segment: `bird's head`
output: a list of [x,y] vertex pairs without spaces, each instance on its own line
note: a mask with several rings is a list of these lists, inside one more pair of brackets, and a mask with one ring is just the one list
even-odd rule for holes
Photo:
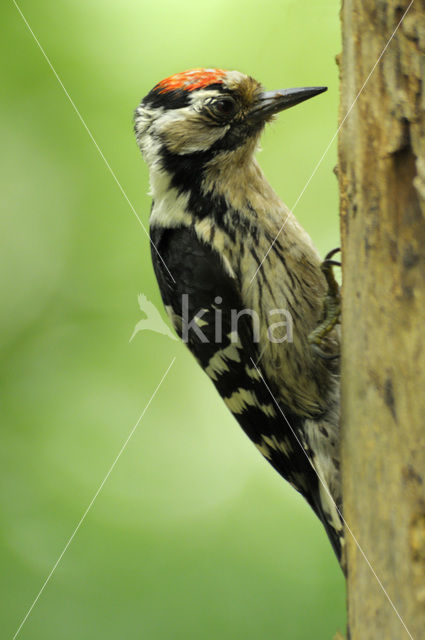
[[201,166],[223,152],[228,156],[239,150],[238,157],[242,158],[241,147],[246,156],[251,156],[265,123],[271,120],[275,114],[325,91],[327,87],[310,87],[265,91],[259,82],[241,72],[198,68],[173,75],[159,82],[145,97],[135,111],[135,131],[138,143],[149,166],[161,165],[165,157],[177,164],[188,164],[188,159],[196,157]]

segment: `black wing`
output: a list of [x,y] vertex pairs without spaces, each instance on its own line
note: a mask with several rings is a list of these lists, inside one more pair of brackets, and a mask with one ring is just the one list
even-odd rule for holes
[[218,253],[199,239],[190,228],[162,229],[154,227],[151,231],[152,240],[158,251],[153,250],[152,255],[154,268],[163,300],[172,318],[175,328],[199,363],[210,377],[224,401],[248,436],[276,470],[304,496],[324,524],[338,558],[341,552],[339,536],[326,517],[320,499],[318,477],[307,456],[308,450],[303,441],[302,430],[304,418],[293,413],[283,406],[279,410],[273,398],[279,398],[278,390],[263,376],[260,365],[256,364],[259,357],[258,345],[254,340],[251,316],[247,314],[239,315],[235,334],[235,316],[244,310],[237,280],[228,274]]

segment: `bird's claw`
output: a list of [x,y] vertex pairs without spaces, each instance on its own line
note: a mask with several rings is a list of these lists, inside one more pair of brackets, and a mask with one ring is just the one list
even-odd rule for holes
[[326,295],[338,296],[338,302],[340,302],[339,295],[339,286],[335,278],[333,271],[333,267],[336,266],[340,267],[342,262],[336,261],[331,258],[335,255],[342,250],[339,248],[335,248],[326,255],[324,260],[321,265],[321,269],[326,279],[328,286],[328,294]]
[[334,255],[340,251],[340,248],[336,248],[328,253],[322,263],[321,268],[326,280],[328,286],[328,290],[324,300],[324,306],[322,319],[320,323],[310,334],[308,339],[314,352],[322,358],[329,360],[337,359],[339,355],[327,353],[321,348],[325,338],[340,321],[341,307],[341,301],[339,287],[333,272],[333,267],[337,266],[341,266],[341,263],[332,259]]

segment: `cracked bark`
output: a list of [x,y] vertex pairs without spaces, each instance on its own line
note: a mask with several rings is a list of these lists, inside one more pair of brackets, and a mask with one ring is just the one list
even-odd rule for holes
[[[348,618],[351,640],[425,638],[425,212],[425,0],[415,0],[343,126],[339,137],[339,170],[343,259],[342,398],[342,441],[344,517],[412,636],[406,631],[349,532],[347,536],[348,586]],[[341,120],[346,113],[408,6],[408,0],[344,0],[341,13],[343,44],[340,60],[341,82]]]

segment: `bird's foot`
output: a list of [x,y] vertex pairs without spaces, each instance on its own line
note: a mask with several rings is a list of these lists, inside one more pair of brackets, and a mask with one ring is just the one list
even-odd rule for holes
[[335,355],[327,353],[321,348],[326,337],[340,321],[341,307],[341,301],[339,287],[333,272],[333,267],[337,266],[341,266],[341,263],[332,259],[334,255],[340,252],[340,248],[336,248],[327,254],[321,265],[321,269],[325,277],[328,286],[328,290],[324,300],[324,307],[322,319],[320,323],[310,334],[308,339],[314,351],[321,357],[325,359],[334,359],[339,357],[339,354]]

